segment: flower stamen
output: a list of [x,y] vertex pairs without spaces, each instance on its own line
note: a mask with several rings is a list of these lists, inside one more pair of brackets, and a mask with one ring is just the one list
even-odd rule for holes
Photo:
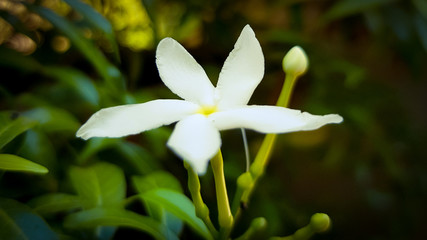
[[206,116],[208,116],[213,113],[217,111],[217,106],[202,106],[202,107],[198,109],[197,113],[202,114]]

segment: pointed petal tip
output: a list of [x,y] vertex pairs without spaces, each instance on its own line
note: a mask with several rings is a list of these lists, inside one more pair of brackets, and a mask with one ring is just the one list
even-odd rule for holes
[[214,101],[214,91],[215,89],[204,70],[188,51],[178,42],[171,38],[163,38],[157,46],[156,55],[156,63],[160,78],[171,91],[185,100],[199,104],[212,104]]
[[247,104],[255,89],[261,81],[264,75],[264,66],[265,64],[264,57],[261,46],[253,30],[250,25],[246,25],[243,29],[235,44],[233,49],[227,58],[221,70],[217,84],[216,91],[219,101],[218,105],[222,107],[241,106]]
[[91,136],[85,131],[83,130],[85,129],[81,129],[85,126],[83,125],[76,133],[76,137],[78,138],[82,138],[84,140],[88,140]]
[[[250,26],[248,23],[242,30],[241,32],[241,36],[245,39],[245,38],[248,39],[254,39],[252,38],[256,39],[256,35],[254,31]],[[256,40],[257,42],[259,41],[257,40]]]
[[334,123],[338,124],[342,122],[343,122],[344,118],[343,120],[343,117],[337,114],[331,114],[327,115],[329,119],[330,123]]
[[171,44],[176,42],[177,41],[172,38],[168,37],[164,38],[159,42],[159,43],[157,47],[157,49],[160,47],[164,46],[166,44]]

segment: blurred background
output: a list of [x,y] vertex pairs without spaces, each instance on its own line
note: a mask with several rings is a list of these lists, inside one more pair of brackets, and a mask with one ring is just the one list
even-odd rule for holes
[[[127,177],[160,169],[170,171],[185,188],[187,175],[181,161],[164,146],[174,126],[165,127],[122,139],[95,139],[86,142],[75,137],[76,130],[95,112],[101,108],[162,98],[177,98],[161,82],[155,64],[155,47],[163,37],[172,37],[181,43],[205,69],[215,84],[223,63],[245,25],[250,24],[261,44],[265,57],[265,76],[249,103],[275,105],[284,79],[281,62],[286,52],[295,45],[303,46],[310,60],[310,69],[297,83],[290,107],[316,114],[339,113],[345,120],[339,125],[329,125],[315,131],[286,134],[279,137],[270,164],[236,230],[236,236],[243,231],[254,217],[264,216],[268,221],[267,235],[289,235],[308,223],[311,215],[317,212],[328,213],[332,220],[332,228],[326,233],[315,235],[312,239],[426,239],[427,157],[425,144],[427,115],[427,2],[423,0],[271,0],[202,1],[188,0],[85,0],[85,6],[70,0],[22,1],[0,0],[0,107],[1,133],[14,124],[19,126],[8,141],[1,140],[1,153],[15,154],[47,167],[51,172],[43,176],[11,172],[4,173],[0,183],[0,196],[26,203],[41,194],[60,192],[73,193],[67,175],[69,166],[82,166],[96,162],[109,162],[120,166]],[[231,197],[235,188],[235,180],[245,169],[244,149],[239,129],[222,132],[226,177]],[[201,177],[203,195],[214,216],[216,212],[212,174]],[[263,138],[263,134],[247,131],[251,156],[255,155]],[[61,229],[61,215],[47,220],[49,224]],[[114,239],[128,235],[130,230],[119,230]]]

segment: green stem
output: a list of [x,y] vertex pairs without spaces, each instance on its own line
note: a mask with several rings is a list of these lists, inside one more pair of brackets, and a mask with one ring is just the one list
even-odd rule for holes
[[228,197],[225,180],[223,166],[223,160],[222,155],[220,150],[217,155],[210,161],[212,168],[214,176],[216,192],[217,197],[218,215],[219,224],[221,228],[221,232],[220,235],[227,235],[231,228],[233,224],[233,217],[231,213]]
[[284,107],[288,107],[290,99],[291,99],[293,89],[295,85],[297,78],[296,76],[290,74],[286,74],[285,80],[283,85],[281,93],[278,100],[276,104],[276,106]]
[[201,190],[199,178],[197,174],[191,167],[188,163],[184,162],[184,165],[187,170],[188,174],[188,188],[190,192],[196,212],[196,216],[202,219],[207,227],[213,236],[215,237],[219,234],[218,233],[211,221],[210,217],[209,216],[209,210],[205,203],[204,203],[202,198],[200,188]]

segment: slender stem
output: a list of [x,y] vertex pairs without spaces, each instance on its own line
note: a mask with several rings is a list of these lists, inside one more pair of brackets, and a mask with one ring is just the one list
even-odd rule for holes
[[212,168],[214,176],[216,192],[217,197],[218,215],[219,224],[221,228],[221,232],[228,232],[231,228],[233,224],[233,217],[231,213],[228,197],[225,180],[223,166],[223,160],[222,155],[220,150],[217,155],[210,161]]
[[286,74],[285,80],[283,85],[281,93],[277,102],[276,105],[282,107],[288,107],[290,99],[291,99],[293,89],[296,82],[297,78],[296,76],[290,74]]
[[188,188],[190,192],[196,212],[196,216],[202,219],[209,230],[213,236],[217,236],[219,234],[218,233],[211,221],[210,217],[209,216],[209,210],[205,203],[204,203],[202,198],[200,188],[201,190],[199,178],[197,174],[191,167],[188,163],[184,162],[184,165],[187,170],[188,174]]
[[250,167],[250,158],[248,144],[246,135],[245,130],[244,128],[241,128],[241,130],[244,146],[246,161],[246,172],[248,172]]

